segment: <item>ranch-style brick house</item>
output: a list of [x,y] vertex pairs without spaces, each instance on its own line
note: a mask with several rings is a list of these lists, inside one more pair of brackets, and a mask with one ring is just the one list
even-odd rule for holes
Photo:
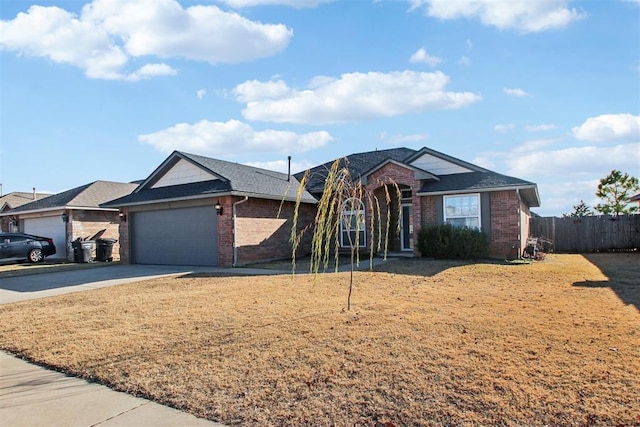
[[[93,237],[118,239],[120,222],[118,209],[101,207],[102,203],[124,196],[137,188],[137,184],[98,180],[60,193],[37,199],[2,213],[1,217],[9,219],[12,231],[19,231],[35,235],[44,236],[52,238],[56,247],[56,254],[47,259],[65,259],[69,261],[74,261],[74,251],[71,243],[78,238],[83,239]],[[114,259],[118,261],[118,241],[113,248],[115,254]]]
[[[291,175],[182,152],[175,151],[130,194],[100,205],[106,208],[117,208],[120,212],[120,258],[122,262],[146,264],[237,266],[255,262],[287,258],[291,256],[291,230],[298,191],[304,172]],[[383,201],[384,187],[392,182],[398,185],[402,193],[401,207],[393,200],[390,209],[384,209],[383,215],[390,215],[391,230],[400,224],[401,234],[390,234],[390,251],[405,252],[420,256],[414,244],[420,227],[445,223],[477,227],[488,237],[490,256],[502,258],[522,253],[529,233],[530,208],[540,206],[537,184],[494,172],[430,149],[396,148],[348,155],[342,161],[354,178],[359,179]],[[305,188],[301,190],[298,224],[299,230],[312,223],[331,162],[311,168]],[[360,227],[363,246],[369,240],[368,227]],[[345,236],[355,230],[341,229],[341,242],[347,247]],[[372,214],[362,205],[365,221],[370,221]],[[299,254],[309,247],[303,241]],[[352,210],[340,215],[354,215]]]

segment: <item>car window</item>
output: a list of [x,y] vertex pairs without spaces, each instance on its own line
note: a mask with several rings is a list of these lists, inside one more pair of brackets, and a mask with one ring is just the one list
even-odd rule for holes
[[9,238],[11,243],[27,241],[28,239],[24,236],[10,236]]

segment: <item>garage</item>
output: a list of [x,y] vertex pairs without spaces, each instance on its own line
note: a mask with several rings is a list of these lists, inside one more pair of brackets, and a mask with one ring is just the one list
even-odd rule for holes
[[62,259],[66,257],[66,239],[65,224],[59,215],[46,217],[30,218],[24,218],[24,231],[25,233],[39,236],[52,238],[56,247],[56,254],[46,258],[49,259]]
[[218,262],[217,241],[217,217],[214,205],[193,207],[133,212],[131,220],[133,263],[140,264],[186,265],[211,266],[217,266]]

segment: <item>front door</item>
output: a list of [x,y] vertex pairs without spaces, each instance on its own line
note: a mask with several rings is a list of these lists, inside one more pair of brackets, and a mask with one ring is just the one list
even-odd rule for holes
[[401,230],[401,249],[404,251],[411,251],[413,248],[413,240],[412,236],[413,232],[412,215],[412,204],[402,204]]

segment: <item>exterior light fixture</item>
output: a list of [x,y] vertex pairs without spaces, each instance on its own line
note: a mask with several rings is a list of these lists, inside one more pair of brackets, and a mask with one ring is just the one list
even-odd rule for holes
[[118,215],[121,222],[127,222],[127,215],[121,210],[120,210]]
[[215,208],[217,215],[222,215],[223,213],[223,208],[219,201],[215,204]]
[[68,223],[69,221],[69,217],[67,213],[65,212],[61,215],[63,223]]

